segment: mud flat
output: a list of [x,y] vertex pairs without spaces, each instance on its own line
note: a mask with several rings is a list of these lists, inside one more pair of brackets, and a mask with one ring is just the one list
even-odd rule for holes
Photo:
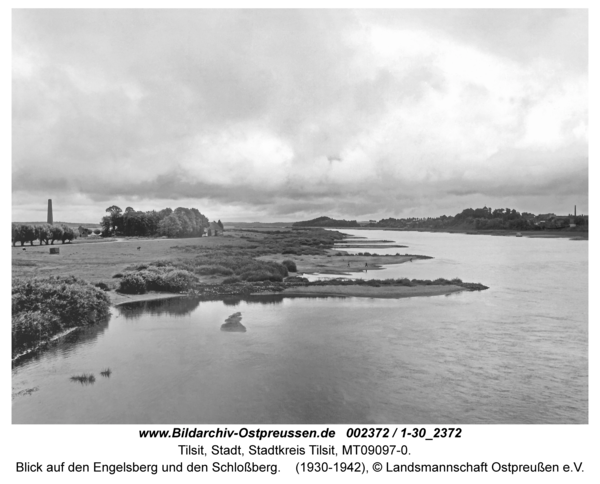
[[187,296],[185,294],[181,294],[154,292],[142,294],[125,294],[111,291],[108,294],[111,300],[111,305],[116,306],[130,302],[151,301],[151,300],[168,299]]
[[[325,274],[332,274],[347,275],[353,272],[364,272],[364,270],[382,270],[384,265],[404,263],[419,259],[431,259],[433,257],[407,254],[403,255],[376,255],[364,256],[346,254],[337,250],[333,249],[330,255],[309,255],[295,256],[277,254],[258,257],[261,260],[280,262],[284,259],[288,259],[292,260],[296,263],[298,274],[305,273],[312,274],[316,273]],[[342,253],[340,256],[336,255],[338,252]]]
[[411,287],[403,286],[394,286],[376,287],[361,285],[322,285],[320,286],[303,286],[288,288],[277,294],[288,296],[326,296],[349,297],[388,298],[420,297],[444,295],[467,290],[466,288],[453,285],[432,285]]

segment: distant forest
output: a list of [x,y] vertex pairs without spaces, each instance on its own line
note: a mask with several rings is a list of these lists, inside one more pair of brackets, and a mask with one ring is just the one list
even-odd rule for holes
[[578,230],[587,231],[588,225],[588,216],[558,216],[552,213],[540,214],[536,215],[526,212],[520,213],[514,209],[506,208],[493,209],[486,207],[476,209],[468,208],[454,216],[447,216],[420,218],[403,218],[399,219],[393,218],[383,219],[377,222],[372,222],[366,225],[370,227],[387,227],[413,229],[451,229],[474,230],[530,230],[561,229],[573,226]]
[[447,216],[420,218],[413,217],[409,218],[389,218],[367,223],[360,223],[356,221],[336,220],[325,216],[310,220],[293,223],[293,227],[361,227],[413,229],[484,230],[519,230],[519,231],[569,228],[573,230],[582,231],[588,231],[588,216],[558,216],[553,213],[540,214],[536,215],[526,212],[521,213],[514,209],[506,208],[495,209],[485,207],[476,209],[468,208],[453,216]]
[[106,209],[107,215],[103,217],[100,223],[102,227],[102,232],[104,236],[115,234],[127,236],[155,236],[180,237],[198,237],[204,235],[204,229],[210,226],[208,218],[194,208],[187,208],[179,207],[174,210],[167,208],[157,211],[137,211],[128,206],[123,213],[120,207],[114,205]]
[[293,223],[292,226],[297,227],[360,227],[360,224],[355,220],[350,221],[342,220],[336,220],[326,216],[322,216],[315,219]]

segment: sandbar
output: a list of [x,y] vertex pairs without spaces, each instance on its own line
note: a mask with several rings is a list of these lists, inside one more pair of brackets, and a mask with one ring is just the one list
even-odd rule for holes
[[288,288],[276,294],[287,296],[328,296],[351,297],[384,298],[393,298],[416,297],[445,295],[457,292],[469,290],[463,287],[452,285],[401,286],[384,286],[376,287],[364,285],[324,285],[316,286],[312,285],[310,286],[301,286]]
[[116,306],[131,302],[146,301],[164,299],[169,299],[179,297],[183,297],[187,294],[181,294],[161,292],[153,292],[142,294],[127,294],[119,293],[115,291],[110,291],[108,294],[110,298],[112,306]]

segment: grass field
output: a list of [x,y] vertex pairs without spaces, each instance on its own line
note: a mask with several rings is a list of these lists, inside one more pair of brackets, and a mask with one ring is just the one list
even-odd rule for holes
[[[94,283],[103,282],[112,287],[116,286],[115,274],[125,272],[127,268],[134,265],[165,261],[173,262],[184,268],[187,260],[192,267],[200,260],[204,262],[241,256],[280,263],[284,260],[292,260],[297,264],[298,272],[343,274],[363,270],[366,262],[371,270],[375,270],[383,264],[405,263],[411,256],[336,256],[344,251],[329,248],[328,239],[318,239],[329,234],[322,231],[265,231],[231,230],[221,237],[211,237],[176,239],[119,238],[115,239],[92,239],[80,238],[69,244],[55,244],[60,250],[60,255],[50,255],[49,246],[38,246],[12,247],[12,277],[28,277],[58,275],[73,275]],[[212,275],[200,277],[210,283],[220,282],[223,278]]]
[[110,283],[114,274],[124,271],[126,267],[133,264],[148,263],[160,260],[171,261],[184,261],[195,257],[195,253],[174,249],[173,246],[184,246],[210,250],[218,247],[229,246],[242,248],[253,245],[249,241],[232,235],[231,237],[211,237],[176,239],[119,239],[115,242],[108,239],[99,239],[95,242],[81,238],[70,244],[55,244],[60,250],[60,255],[51,255],[48,249],[52,246],[26,245],[24,250],[20,247],[12,247],[12,277],[23,277],[61,275],[73,275],[94,283],[101,282]]

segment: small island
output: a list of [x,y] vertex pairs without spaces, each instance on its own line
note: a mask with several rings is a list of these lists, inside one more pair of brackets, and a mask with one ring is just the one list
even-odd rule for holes
[[247,331],[245,326],[241,324],[242,317],[241,312],[236,312],[228,317],[225,322],[221,327],[221,331],[232,332],[245,332]]

